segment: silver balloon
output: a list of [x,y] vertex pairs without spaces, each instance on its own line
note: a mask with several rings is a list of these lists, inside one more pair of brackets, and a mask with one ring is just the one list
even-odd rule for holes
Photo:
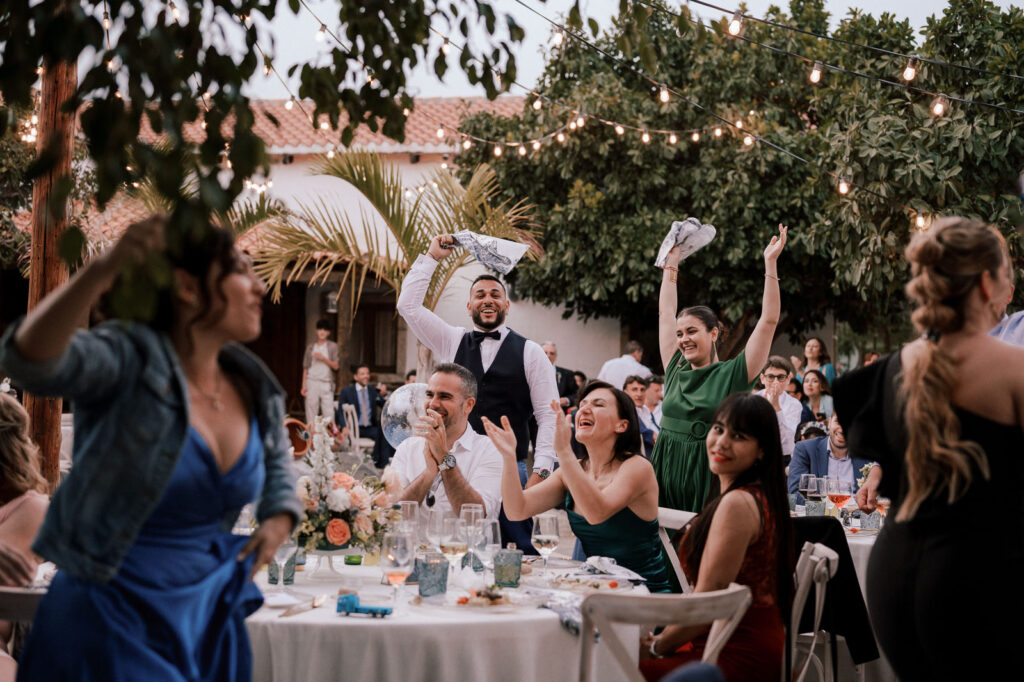
[[387,400],[383,408],[381,416],[381,424],[385,438],[396,449],[404,440],[413,435],[413,428],[420,418],[426,416],[425,408],[427,384],[422,383],[405,384],[395,390]]

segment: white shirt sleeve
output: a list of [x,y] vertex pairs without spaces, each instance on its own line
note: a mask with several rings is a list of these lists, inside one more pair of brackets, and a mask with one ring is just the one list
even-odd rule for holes
[[542,469],[552,470],[556,457],[553,448],[553,441],[556,416],[551,407],[551,401],[558,399],[557,385],[554,367],[538,344],[528,340],[524,349],[524,367],[530,391],[531,402],[538,429],[533,465],[535,471]]
[[389,466],[397,473],[401,485],[403,489],[406,487],[422,473],[422,467],[417,471],[413,470],[414,453],[420,452],[420,459],[422,463],[422,455],[420,449],[414,447],[413,442],[421,439],[408,438],[398,446]]
[[452,362],[465,330],[448,324],[432,311],[425,308],[423,302],[429,284],[438,264],[431,256],[423,254],[417,257],[403,281],[397,303],[397,309],[417,339],[430,349],[440,362]]

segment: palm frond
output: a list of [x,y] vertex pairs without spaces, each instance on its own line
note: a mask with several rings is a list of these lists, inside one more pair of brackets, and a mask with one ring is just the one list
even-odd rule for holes
[[262,193],[255,199],[249,199],[235,203],[229,210],[216,213],[213,220],[220,226],[233,232],[236,237],[261,224],[270,221],[285,222],[290,215],[290,211],[282,201],[271,198]]

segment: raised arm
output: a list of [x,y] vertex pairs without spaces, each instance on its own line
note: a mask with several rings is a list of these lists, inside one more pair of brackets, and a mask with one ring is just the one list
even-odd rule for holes
[[680,261],[680,249],[677,245],[669,251],[663,271],[662,282],[659,297],[659,319],[658,323],[659,339],[659,347],[663,366],[667,372],[671,359],[677,348],[676,331],[677,327],[676,320],[678,301],[677,283],[678,265]]
[[433,238],[428,253],[419,256],[410,268],[403,281],[397,303],[397,310],[418,340],[426,346],[442,361],[447,362],[452,360],[464,330],[450,325],[433,312],[423,306],[424,298],[439,261],[451,253],[451,249],[443,245],[452,243],[452,235],[440,235]]
[[516,458],[516,439],[509,420],[503,416],[500,427],[483,416],[482,421],[486,433],[502,456],[501,500],[506,515],[510,521],[524,520],[555,507],[564,499],[566,489],[562,479],[562,470],[556,470],[545,480],[525,490],[521,489]]
[[777,260],[786,242],[788,228],[780,223],[778,236],[773,236],[764,252],[765,278],[761,315],[746,345],[745,354],[749,381],[754,381],[767,361],[780,315],[780,300],[779,279],[777,271]]

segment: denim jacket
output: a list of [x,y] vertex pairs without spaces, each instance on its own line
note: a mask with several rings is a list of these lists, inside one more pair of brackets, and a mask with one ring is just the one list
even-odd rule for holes
[[[105,323],[89,331],[77,331],[62,356],[42,363],[29,362],[16,350],[13,339],[21,321],[13,324],[0,342],[0,365],[21,387],[37,395],[72,399],[74,407],[73,467],[54,495],[32,550],[73,575],[104,584],[113,578],[147,518],[158,504],[182,452],[190,420],[185,375],[168,337],[146,326],[118,321]],[[283,512],[298,520],[303,510],[297,496],[284,425],[284,392],[260,359],[239,344],[227,344],[220,353],[220,365],[249,386],[263,447],[266,476],[256,513],[258,521]],[[223,527],[230,530],[240,510],[232,508],[223,520]]]

